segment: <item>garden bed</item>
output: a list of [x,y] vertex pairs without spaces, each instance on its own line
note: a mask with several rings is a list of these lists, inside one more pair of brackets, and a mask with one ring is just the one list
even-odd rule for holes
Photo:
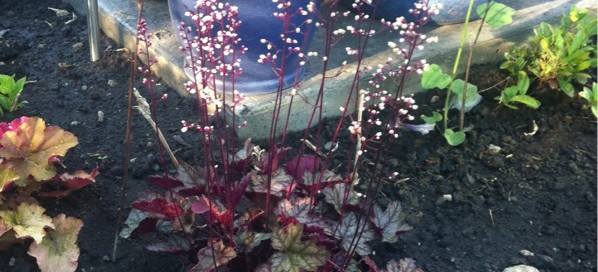
[[[596,271],[596,119],[587,111],[581,110],[582,102],[540,87],[532,91],[543,103],[539,110],[523,109],[515,111],[499,105],[493,98],[498,95],[498,89],[492,88],[483,93],[484,101],[466,116],[467,123],[474,126],[465,143],[457,147],[449,147],[438,132],[423,135],[401,132],[392,160],[385,162],[399,173],[398,182],[387,183],[381,191],[381,201],[399,199],[407,212],[407,222],[415,228],[403,235],[396,245],[383,244],[375,248],[376,254],[372,258],[381,265],[391,259],[411,257],[426,271],[499,271],[508,266],[525,263],[544,271]],[[103,58],[94,64],[89,61],[85,21],[81,18],[65,26],[70,17],[57,17],[48,7],[71,10],[59,0],[45,2],[6,0],[1,3],[0,30],[11,29],[0,38],[0,73],[27,77],[32,82],[25,87],[20,100],[29,102],[17,112],[3,115],[0,121],[6,122],[20,116],[37,116],[76,135],[80,143],[63,161],[69,170],[80,169],[91,170],[98,164],[100,173],[96,183],[57,201],[41,200],[51,217],[61,213],[81,218],[85,222],[78,241],[81,250],[78,271],[184,271],[189,264],[174,255],[157,254],[142,248],[148,242],[141,238],[121,239],[117,263],[110,262],[122,178],[126,103],[129,74],[128,52],[116,49],[109,40],[102,39]],[[169,99],[158,106],[160,125],[179,158],[192,164],[196,163],[198,149],[192,135],[180,133],[181,120],[195,115],[194,102],[180,98],[171,88],[160,84],[157,88],[158,95],[169,94]],[[143,177],[160,172],[152,131],[145,121],[135,112],[133,126],[132,176],[127,203],[131,203],[141,191],[149,189]],[[9,253],[0,255],[0,271],[37,271],[35,259],[27,254],[27,246],[13,246]],[[489,88],[504,79],[496,63],[473,68],[471,78],[482,89]],[[441,102],[433,102],[432,96],[443,94],[429,91],[415,96],[422,114],[441,107]],[[535,122],[539,128],[536,134],[527,137]],[[500,146],[499,153],[489,152],[489,145]],[[446,194],[453,196],[450,202],[438,201]],[[521,249],[531,251],[535,256],[522,256]],[[106,114],[103,122],[98,121],[98,110]],[[172,138],[179,135],[189,146]],[[79,50],[77,43],[84,43]]]

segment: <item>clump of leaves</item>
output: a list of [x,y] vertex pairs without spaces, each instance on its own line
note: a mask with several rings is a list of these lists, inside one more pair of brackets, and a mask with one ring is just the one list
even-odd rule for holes
[[[518,77],[518,86],[524,74],[538,80],[539,84],[547,84],[550,88],[560,90],[570,97],[576,96],[574,83],[585,84],[591,77],[588,73],[589,69],[597,68],[596,53],[596,44],[592,41],[597,33],[595,16],[590,15],[587,10],[579,10],[574,5],[568,14],[563,15],[560,24],[554,26],[544,22],[534,29],[534,35],[530,37],[528,43],[520,47],[516,47],[505,54],[506,61],[501,65],[501,69],[505,69],[512,75]],[[521,96],[523,91],[518,87],[519,96],[513,87],[508,87],[497,99],[503,104],[512,108],[511,102],[518,102],[536,109],[540,103],[528,96]]]
[[[40,271],[76,271],[79,252],[76,242],[78,234],[83,224],[81,220],[61,214],[53,218],[44,214],[45,210],[33,196],[56,198],[62,197],[73,191],[93,183],[98,172],[96,167],[90,174],[80,171],[73,175],[66,173],[58,175],[54,165],[69,149],[77,145],[77,138],[71,133],[54,126],[47,127],[42,119],[35,117],[20,117],[9,123],[0,123],[0,250],[6,251],[14,244],[23,243],[29,239],[33,239],[28,254],[36,258]],[[64,189],[49,191],[44,189],[44,185],[51,182],[59,183]]]
[[3,74],[0,74],[0,117],[6,111],[12,112],[23,105],[17,101],[23,89],[26,82],[26,76],[16,81],[15,80],[15,75],[11,76]]
[[[296,156],[283,167],[281,162],[287,155],[289,149],[279,149],[269,154],[248,143],[244,150],[240,151],[231,165],[250,167],[250,171],[233,184],[214,183],[207,184],[206,172],[197,170],[181,162],[176,176],[167,175],[151,176],[149,182],[164,189],[163,194],[155,191],[146,192],[142,198],[134,202],[121,236],[127,238],[133,235],[154,232],[161,234],[165,241],[146,247],[150,250],[164,252],[189,253],[196,256],[197,262],[190,271],[210,271],[218,267],[249,267],[258,271],[316,271],[319,267],[326,271],[334,271],[344,265],[341,257],[354,252],[362,258],[372,254],[372,245],[377,241],[396,243],[401,234],[411,229],[404,221],[401,205],[397,202],[391,202],[385,209],[375,204],[372,212],[365,212],[368,208],[360,194],[353,189],[350,180],[325,170],[321,170],[322,164],[316,157],[310,155]],[[269,196],[277,204],[268,215],[265,199]],[[354,258],[347,267],[358,267]],[[226,191],[233,192],[232,197],[227,197]]]

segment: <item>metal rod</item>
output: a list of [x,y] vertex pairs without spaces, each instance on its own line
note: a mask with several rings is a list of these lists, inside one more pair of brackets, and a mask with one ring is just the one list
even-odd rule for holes
[[99,39],[100,31],[99,24],[98,0],[87,0],[87,14],[88,28],[90,51],[91,61],[94,62],[100,59]]

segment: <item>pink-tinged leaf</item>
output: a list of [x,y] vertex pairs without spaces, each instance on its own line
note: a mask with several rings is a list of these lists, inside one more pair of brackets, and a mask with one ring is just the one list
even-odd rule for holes
[[41,192],[38,194],[40,197],[59,198],[63,197],[69,194],[74,191],[89,185],[95,182],[95,178],[99,174],[97,166],[90,174],[84,171],[78,171],[73,175],[67,173],[61,174],[58,178],[60,182],[67,190],[62,190],[47,192]]
[[40,244],[32,243],[29,249],[28,254],[36,258],[37,264],[42,272],[70,272],[75,271],[78,265],[79,249],[76,243],[79,232],[84,223],[80,220],[72,217],[67,217],[63,214],[60,214],[51,221],[55,225],[55,229],[49,231]]
[[29,120],[29,117],[28,117],[22,116],[24,117],[17,118],[10,122],[11,123],[6,123],[4,122],[0,123],[0,140],[6,131],[16,131],[21,124]]
[[317,214],[310,212],[310,198],[305,198],[298,198],[293,200],[293,204],[292,202],[286,199],[281,200],[278,205],[278,210],[277,212],[281,215],[283,219],[290,218],[294,218],[298,222],[308,227],[317,228],[322,230],[325,234],[329,235],[333,235],[333,223],[332,221]]
[[254,171],[252,171],[251,176],[251,191],[259,193],[268,193],[268,187],[270,194],[275,196],[282,197],[286,192],[293,191],[296,183],[293,182],[293,177],[286,174],[284,170],[278,169],[272,173],[270,183],[268,183],[268,174],[258,174]]
[[386,269],[379,271],[382,272],[424,272],[423,270],[417,267],[414,260],[409,258],[406,258],[402,259],[398,262],[394,260],[391,261],[387,264]]
[[191,211],[195,213],[196,214],[202,214],[210,210],[210,204],[208,200],[205,196],[201,196],[198,201],[194,202],[191,207]]
[[5,132],[0,140],[0,157],[5,159],[5,163],[10,164],[12,169],[19,174],[20,179],[14,183],[22,187],[26,186],[30,176],[37,181],[49,180],[55,176],[56,171],[50,159],[64,156],[68,150],[78,144],[78,140],[73,134],[55,126],[46,127],[45,123],[41,118],[34,117],[28,118],[15,130]]
[[234,224],[234,219],[232,214],[224,207],[220,203],[216,201],[212,201],[206,197],[202,196],[199,200],[193,203],[191,210],[196,214],[202,214],[208,211],[210,211],[209,215],[204,215],[205,218],[214,222],[216,221],[223,225],[223,227],[228,227],[232,224]]
[[383,242],[394,243],[398,241],[398,234],[403,233],[412,229],[412,227],[404,223],[404,216],[400,203],[397,201],[392,201],[387,207],[384,211],[377,205],[374,208],[374,212],[372,216],[372,221],[378,228],[382,229]]
[[318,157],[311,155],[296,155],[293,159],[286,164],[285,168],[286,172],[294,178],[299,181],[303,179],[304,173],[309,172],[313,172],[321,167],[321,161]]
[[303,182],[300,186],[313,193],[326,188],[334,186],[334,185],[346,182],[341,176],[337,175],[331,171],[326,170],[322,173],[318,172],[314,173],[306,172],[303,176]]
[[8,210],[0,211],[0,217],[7,228],[15,231],[17,238],[32,237],[37,245],[41,243],[44,236],[46,236],[46,228],[54,229],[54,225],[52,222],[52,218],[44,214],[45,209],[37,204],[26,203],[22,203],[18,206],[16,211]]
[[149,201],[145,200],[139,200],[133,203],[131,207],[139,210],[156,214],[163,215],[167,219],[171,220],[175,219],[183,214],[183,209],[177,204],[170,202],[164,198],[155,198]]
[[[341,183],[333,186],[334,187],[328,187],[321,191],[324,194],[325,198],[324,200],[328,203],[334,206],[334,207],[339,214],[342,214],[342,212],[346,207],[347,205],[351,205],[355,206],[359,204],[361,200],[359,195],[350,187],[347,187],[345,183]],[[347,196],[345,200],[345,195]]]
[[148,176],[147,181],[151,184],[155,185],[167,190],[172,189],[183,186],[183,183],[179,180],[172,176],[168,175],[150,175],[152,176]]
[[311,239],[307,240],[303,240],[303,225],[299,224],[290,224],[285,227],[277,230],[273,232],[271,245],[276,251],[270,258],[272,272],[289,272],[316,271],[321,266],[325,264],[330,257],[330,253],[323,247],[317,245],[316,241]]
[[197,255],[198,259],[198,263],[193,267],[191,268],[190,272],[206,272],[211,271],[226,264],[236,257],[237,255],[234,248],[229,246],[225,246],[222,241],[217,241],[215,242],[209,242],[205,248],[200,249]]
[[370,226],[368,221],[362,219],[358,221],[357,216],[353,213],[346,213],[345,216],[337,229],[334,236],[341,241],[343,249],[348,252],[355,249],[355,252],[361,256],[371,255],[372,251],[368,243],[374,239],[375,235]]
[[148,250],[156,252],[169,253],[183,253],[189,251],[191,247],[188,241],[184,236],[176,234],[169,234],[167,238],[167,242],[157,243],[144,247]]
[[401,123],[400,126],[401,127],[406,130],[411,131],[418,132],[422,134],[423,135],[427,134],[435,129],[435,124],[424,124],[416,125],[404,123]]
[[123,238],[129,238],[133,232],[134,231],[138,228],[142,221],[149,217],[148,216],[147,213],[141,211],[136,209],[131,209],[131,210],[125,222],[126,227],[122,229],[119,235]]

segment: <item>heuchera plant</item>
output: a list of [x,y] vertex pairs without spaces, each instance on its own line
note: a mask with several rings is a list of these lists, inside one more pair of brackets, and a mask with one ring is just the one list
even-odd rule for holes
[[[411,60],[414,51],[423,49],[425,44],[436,40],[420,33],[423,26],[439,11],[439,6],[428,7],[427,1],[419,1],[410,12],[419,19],[410,23],[401,17],[392,22],[382,20],[382,31],[398,31],[398,39],[389,44],[397,54],[397,59],[389,59],[375,68],[362,65],[369,39],[376,34],[370,16],[360,12],[362,5],[371,5],[370,1],[356,1],[354,7],[359,13],[338,12],[335,0],[324,14],[314,2],[294,10],[291,1],[273,1],[280,11],[273,14],[286,27],[281,36],[282,46],[267,40],[261,41],[271,52],[259,57],[258,62],[270,66],[279,77],[280,86],[275,99],[267,151],[263,150],[246,140],[243,148],[239,149],[234,131],[250,124],[238,123],[234,109],[243,102],[242,92],[235,89],[235,78],[242,75],[242,68],[237,56],[248,51],[235,34],[240,24],[237,7],[215,0],[200,1],[186,13],[196,25],[179,27],[181,38],[188,43],[181,47],[195,76],[186,85],[187,90],[197,98],[197,121],[183,121],[183,132],[197,133],[201,148],[201,168],[196,168],[176,159],[172,159],[176,174],[167,173],[149,177],[149,182],[161,189],[142,193],[142,197],[135,201],[120,236],[125,237],[157,232],[163,241],[146,247],[152,251],[177,253],[189,260],[191,271],[210,271],[222,269],[257,271],[355,271],[363,269],[371,271],[420,271],[411,259],[389,262],[385,268],[379,268],[370,257],[374,245],[381,242],[396,243],[400,235],[411,228],[405,222],[401,206],[397,200],[382,206],[374,201],[384,182],[398,175],[385,169],[380,162],[389,160],[392,141],[399,137],[398,130],[404,129],[426,132],[431,127],[408,124],[413,118],[408,111],[418,109],[412,97],[403,95],[404,80],[409,76],[420,74],[428,68],[425,60]],[[342,50],[357,64],[346,102],[340,109],[342,115],[330,139],[330,147],[339,145],[341,135],[349,138],[350,146],[344,148],[348,155],[344,172],[340,174],[329,171],[334,148],[322,149],[324,139],[321,122],[314,126],[317,133],[311,138],[307,129],[298,149],[287,148],[287,128],[290,116],[283,118],[286,109],[281,106],[282,97],[290,95],[291,107],[293,99],[308,99],[302,95],[298,68],[292,90],[282,90],[284,70],[286,57],[296,53],[301,59],[300,66],[317,61],[322,61],[321,82],[316,101],[308,101],[312,108],[307,127],[321,120],[327,81],[332,77],[327,73],[332,49],[345,37],[352,37],[357,42]],[[326,43],[322,53],[308,52],[306,44],[298,44],[295,35],[305,35],[306,28],[317,27],[324,32]],[[369,155],[374,164],[366,170],[357,171],[363,155]],[[139,24],[138,39],[149,45],[146,24]],[[354,16],[355,25],[338,28],[340,17]],[[292,16],[305,16],[305,21],[300,25],[289,24]],[[312,140],[316,155],[306,154],[307,138]],[[153,83],[147,69],[140,69],[145,75],[144,83]],[[361,81],[366,74],[372,78],[362,90]],[[138,52],[147,58],[150,65],[154,63],[145,49]],[[150,108],[158,102],[151,97]]]
[[[39,205],[34,196],[53,198],[60,198],[76,190],[93,183],[98,173],[97,168],[89,174],[79,170],[73,175],[66,173],[58,175],[53,164],[71,148],[78,144],[77,138],[71,133],[54,126],[47,127],[44,121],[37,117],[20,117],[9,123],[0,123],[0,250],[6,251],[14,244],[23,243],[27,240],[33,240],[27,253],[36,258],[40,271],[76,271],[79,252],[76,242],[78,234],[83,224],[81,220],[61,214],[53,218],[44,214],[45,209]],[[59,183],[65,189],[50,191],[44,190],[44,184],[51,182]]]

